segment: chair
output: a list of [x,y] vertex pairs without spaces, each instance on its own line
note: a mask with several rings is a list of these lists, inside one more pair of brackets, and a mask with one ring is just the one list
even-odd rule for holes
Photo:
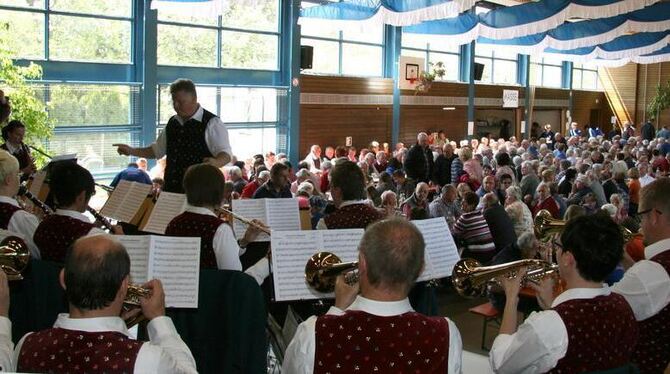
[[482,338],[481,344],[481,348],[486,351],[489,351],[485,344],[486,342],[486,334],[488,326],[490,322],[495,322],[498,326],[500,325],[499,314],[498,310],[489,302],[488,302],[469,309],[469,312],[483,317]]
[[[198,373],[265,373],[268,345],[268,337],[266,333],[267,314],[262,293],[259,286],[253,278],[240,271],[200,269],[199,304],[197,309],[177,308],[167,308],[166,313],[172,320],[181,337],[190,349],[196,361]],[[142,330],[140,330],[140,338],[146,340]]]

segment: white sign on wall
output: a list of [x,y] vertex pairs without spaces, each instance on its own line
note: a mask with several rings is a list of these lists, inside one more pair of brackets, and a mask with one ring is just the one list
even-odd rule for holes
[[414,90],[418,82],[419,78],[424,70],[425,63],[425,59],[423,58],[404,56],[400,56],[399,63],[399,89]]
[[519,104],[519,91],[515,90],[503,90],[503,108],[518,108]]

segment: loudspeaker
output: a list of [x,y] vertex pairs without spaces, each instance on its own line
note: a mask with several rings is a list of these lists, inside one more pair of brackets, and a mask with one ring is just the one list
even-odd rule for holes
[[479,81],[482,79],[483,73],[485,66],[484,64],[479,63],[475,63],[474,66],[474,80]]
[[311,46],[301,46],[301,51],[300,68],[303,69],[311,69],[312,67],[313,55],[313,47]]

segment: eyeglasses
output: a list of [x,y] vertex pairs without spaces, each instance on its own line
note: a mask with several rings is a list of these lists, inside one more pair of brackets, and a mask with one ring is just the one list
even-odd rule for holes
[[662,212],[654,208],[651,208],[646,210],[638,212],[637,214],[641,216],[643,216],[653,211],[655,211],[659,214],[662,214]]

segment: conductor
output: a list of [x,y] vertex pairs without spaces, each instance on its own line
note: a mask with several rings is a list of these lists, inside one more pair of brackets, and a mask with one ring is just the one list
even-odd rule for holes
[[164,129],[152,145],[142,148],[135,148],[125,144],[113,144],[120,155],[125,155],[148,158],[160,158],[167,155],[167,161],[164,178],[165,182],[163,190],[169,192],[184,193],[182,183],[185,171],[189,166],[205,162],[213,165],[218,168],[222,167],[230,161],[232,154],[226,127],[219,117],[201,107],[197,100],[197,95],[194,83],[187,79],[178,79],[170,85],[170,92],[176,115],[172,116]]

